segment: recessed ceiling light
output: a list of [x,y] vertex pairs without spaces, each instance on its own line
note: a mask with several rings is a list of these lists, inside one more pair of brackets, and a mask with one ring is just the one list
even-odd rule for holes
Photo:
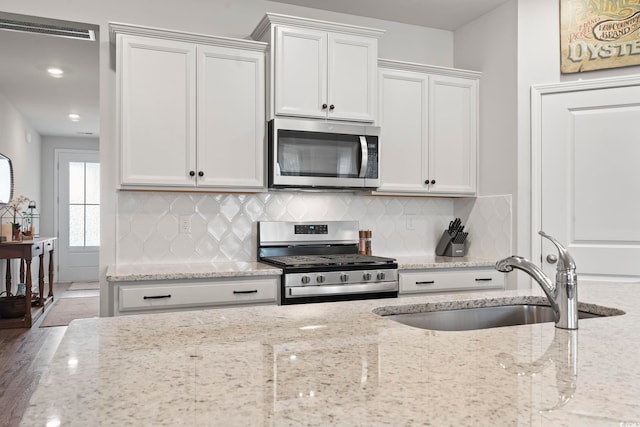
[[70,113],[68,116],[70,120],[76,122],[80,120],[80,115],[75,113]]
[[51,77],[59,78],[63,77],[64,73],[65,72],[61,69],[56,67],[51,67],[47,68],[47,71]]

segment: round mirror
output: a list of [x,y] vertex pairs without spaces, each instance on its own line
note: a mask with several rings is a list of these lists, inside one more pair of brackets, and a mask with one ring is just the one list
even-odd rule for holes
[[11,160],[7,157],[1,154],[0,155],[0,206],[8,204],[11,200],[13,196],[14,185],[13,170]]

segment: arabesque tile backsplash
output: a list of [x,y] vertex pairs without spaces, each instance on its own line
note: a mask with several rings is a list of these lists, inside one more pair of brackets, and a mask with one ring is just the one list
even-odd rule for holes
[[[461,217],[469,233],[469,256],[496,258],[509,255],[511,251],[511,196],[497,196],[462,199],[366,196],[349,193],[303,193],[275,192],[255,194],[217,194],[121,191],[118,196],[118,206],[116,259],[118,264],[139,264],[230,261],[256,261],[257,221],[278,220],[306,221],[341,220],[358,220],[361,228],[373,230],[373,254],[395,256],[411,255],[432,255],[440,235],[453,217]],[[185,222],[190,223],[190,230],[184,232],[181,226]]]

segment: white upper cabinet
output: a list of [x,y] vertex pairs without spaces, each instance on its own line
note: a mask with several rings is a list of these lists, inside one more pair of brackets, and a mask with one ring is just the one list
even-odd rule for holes
[[268,13],[251,35],[255,39],[271,43],[269,71],[269,103],[268,120],[277,115],[316,118],[345,121],[374,122],[376,114],[377,92],[377,63],[378,39],[384,32],[379,30]]
[[117,24],[110,24],[116,47],[116,68],[118,95],[120,178],[122,188],[183,188],[228,191],[260,191],[265,189],[264,164],[264,92],[264,52],[266,44],[257,42],[196,35],[178,32]]
[[478,127],[478,88],[479,73],[385,60],[379,62],[379,123],[381,127],[380,146],[380,185],[377,194],[398,194],[460,196],[472,196],[476,194]]
[[198,45],[198,65],[197,152],[198,168],[197,185],[201,187],[259,189],[264,186],[264,141],[265,131],[264,108],[264,56],[262,52],[240,50],[226,47]]
[[478,128],[478,78],[458,77],[443,75],[429,75],[429,172],[430,184],[429,189],[431,193],[456,194],[465,194],[472,195],[476,193]]
[[162,40],[145,37],[119,35],[117,39],[119,57],[116,65],[120,100],[120,159],[122,183],[126,184],[182,186],[194,184],[187,172],[195,169],[196,118],[195,114],[196,74],[195,64],[196,48],[193,44],[178,41]]

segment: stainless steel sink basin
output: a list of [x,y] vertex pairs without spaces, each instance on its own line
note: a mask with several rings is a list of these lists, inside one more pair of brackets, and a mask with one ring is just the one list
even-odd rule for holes
[[[404,314],[391,314],[384,317],[406,325],[424,329],[446,331],[453,331],[472,330],[537,323],[554,322],[554,315],[551,307],[542,305],[524,304],[500,305],[499,306],[423,312]],[[585,311],[579,311],[579,319],[583,319],[606,316]]]

